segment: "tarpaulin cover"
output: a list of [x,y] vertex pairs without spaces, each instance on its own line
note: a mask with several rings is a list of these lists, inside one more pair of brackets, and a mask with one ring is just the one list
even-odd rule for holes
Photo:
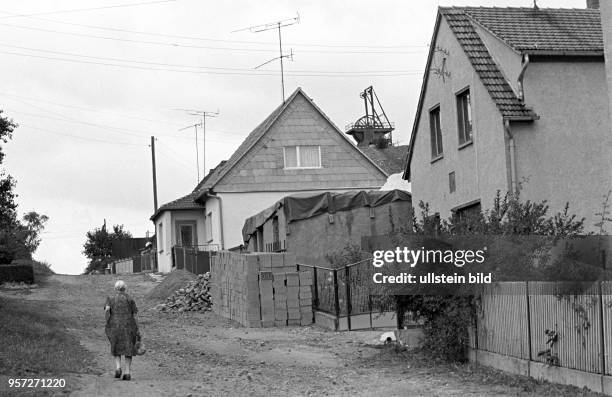
[[356,208],[367,207],[376,207],[396,201],[411,201],[411,194],[402,190],[392,190],[390,191],[354,191],[343,193],[335,193],[327,192],[305,196],[287,196],[283,198],[270,207],[251,217],[246,220],[242,230],[243,239],[246,243],[254,232],[282,208],[284,213],[287,224],[298,220],[307,219],[325,213],[332,213],[351,210]]

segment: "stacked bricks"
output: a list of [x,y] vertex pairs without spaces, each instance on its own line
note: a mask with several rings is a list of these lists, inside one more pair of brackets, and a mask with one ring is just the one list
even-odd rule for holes
[[312,324],[313,320],[313,315],[312,302],[313,298],[312,294],[313,280],[313,275],[311,271],[302,271],[298,273],[299,275],[299,295],[300,315],[301,325],[308,325]]
[[295,257],[288,253],[280,254],[239,254],[228,252],[219,252],[213,259],[211,266],[211,295],[213,302],[213,311],[224,317],[237,321],[243,325],[253,327],[280,327],[312,324],[313,319],[312,302],[312,273],[308,271],[297,271]]
[[257,255],[244,255],[224,251],[216,254],[211,263],[211,296],[213,303],[213,311],[222,316],[238,322],[243,325],[253,327],[260,327],[259,271]]

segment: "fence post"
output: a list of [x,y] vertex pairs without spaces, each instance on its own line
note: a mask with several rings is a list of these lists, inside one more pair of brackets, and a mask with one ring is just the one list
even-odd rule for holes
[[313,273],[314,293],[314,304],[316,309],[318,310],[319,308],[318,288],[317,274],[317,266],[313,267],[314,275]]
[[372,296],[370,293],[370,291],[368,291],[368,299],[369,315],[370,329],[373,329],[372,308],[373,307],[372,300]]
[[531,323],[531,315],[530,304],[529,287],[529,283],[527,280],[525,283],[526,295],[525,293],[526,299],[526,308],[527,326],[528,348],[529,360],[531,361],[533,359],[532,354],[532,339],[531,332],[532,334]]
[[335,310],[336,320],[335,318],[336,326],[336,332],[339,328],[340,310],[339,303],[338,286],[337,269],[334,269],[333,272],[334,294],[334,300]]
[[[599,281],[598,285],[599,289],[599,307],[600,327],[601,349],[601,370],[602,376],[606,374],[605,340],[604,327],[603,299],[603,294],[602,281]],[[603,382],[603,377],[602,380]]]
[[187,251],[185,247],[181,247],[181,251],[183,252],[183,269],[185,269],[186,271],[187,261]]
[[349,332],[351,329],[351,317],[350,317],[352,309],[351,301],[350,280],[350,267],[347,266],[345,269],[345,276],[346,298],[347,320],[347,325]]

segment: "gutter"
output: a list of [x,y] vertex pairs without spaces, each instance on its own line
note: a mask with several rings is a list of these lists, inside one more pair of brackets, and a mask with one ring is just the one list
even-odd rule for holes
[[530,62],[529,55],[524,53],[522,61],[522,68],[520,72],[517,80],[518,88],[518,95],[517,95],[519,100],[524,103],[524,90],[523,81],[526,70]]
[[516,162],[515,147],[515,143],[514,138],[511,131],[510,124],[509,120],[505,119],[503,123],[505,132],[508,134],[509,140],[510,159],[511,175],[511,188],[512,194],[517,194],[517,171]]

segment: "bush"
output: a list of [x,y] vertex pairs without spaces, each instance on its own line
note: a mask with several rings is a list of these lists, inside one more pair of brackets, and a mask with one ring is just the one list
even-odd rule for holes
[[21,264],[0,265],[0,284],[6,282],[22,282],[30,284],[34,282],[34,274],[32,265],[23,263]]

